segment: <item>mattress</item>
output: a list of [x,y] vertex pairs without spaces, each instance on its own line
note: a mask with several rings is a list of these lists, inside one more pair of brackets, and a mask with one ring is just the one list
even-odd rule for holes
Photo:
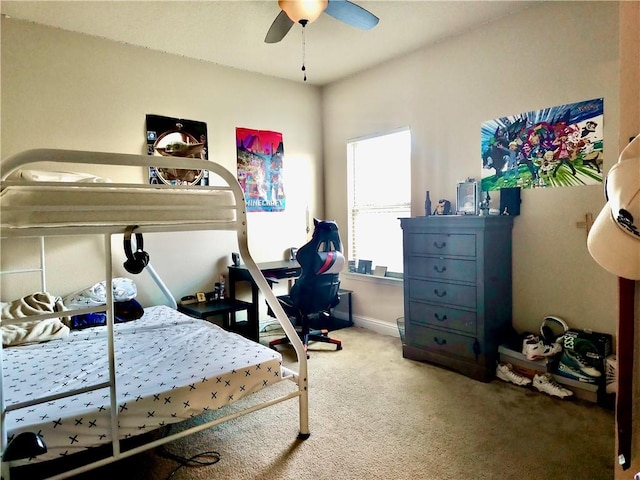
[[[140,319],[114,326],[115,357],[117,377],[117,400],[120,438],[127,438],[227,405],[282,379],[282,356],[276,351],[202,320],[194,319],[165,306],[148,307]],[[45,396],[108,381],[107,331],[106,327],[95,327],[73,332],[66,338],[28,346],[4,348],[3,390],[7,406],[34,399],[35,394]],[[28,461],[37,462],[60,457],[111,441],[109,388],[105,388],[31,407],[22,408],[8,413],[6,419],[9,440],[22,431],[40,432],[49,452]]]
[[214,189],[210,187],[188,188],[161,186],[120,186],[108,184],[82,184],[60,185],[15,184],[6,186],[0,194],[1,213],[0,217],[2,229],[13,228],[79,226],[142,225],[168,225],[190,223],[205,223],[235,221],[236,206],[232,191],[227,188]]

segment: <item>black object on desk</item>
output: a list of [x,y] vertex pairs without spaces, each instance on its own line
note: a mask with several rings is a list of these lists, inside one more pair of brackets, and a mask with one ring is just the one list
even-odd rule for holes
[[[255,318],[255,335],[257,339],[259,335],[259,290],[257,285],[253,280],[247,266],[245,265],[233,266],[229,266],[228,282],[229,300],[236,300],[236,283],[246,281],[251,283],[252,298],[248,318]],[[258,263],[258,267],[268,282],[272,283],[276,280],[297,278],[301,273],[301,266],[294,260],[283,260],[277,261]],[[235,313],[231,311],[232,320],[235,320]]]
[[[193,317],[205,320],[209,317],[223,315],[223,329],[241,334],[243,336],[257,342],[259,340],[258,333],[258,316],[252,314],[252,307],[251,303],[235,299],[223,299],[211,301],[177,305],[179,311]],[[235,318],[235,312],[247,310],[247,321],[241,321],[237,322]]]

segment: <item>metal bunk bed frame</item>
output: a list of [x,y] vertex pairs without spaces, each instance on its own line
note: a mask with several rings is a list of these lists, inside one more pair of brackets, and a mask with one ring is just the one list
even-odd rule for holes
[[[231,190],[234,200],[235,220],[186,222],[168,225],[156,224],[139,225],[140,233],[151,232],[210,230],[236,231],[239,251],[251,275],[294,347],[298,362],[298,372],[283,367],[283,378],[297,383],[297,390],[261,403],[251,405],[241,410],[127,450],[121,452],[119,436],[114,343],[114,314],[112,288],[107,288],[107,306],[75,310],[75,315],[101,310],[107,313],[109,381],[100,384],[9,406],[5,405],[2,390],[2,348],[0,348],[0,451],[3,455],[8,445],[5,420],[7,412],[101,388],[110,388],[112,452],[110,456],[50,477],[51,480],[63,479],[120,460],[244,415],[297,397],[299,412],[299,439],[306,439],[310,435],[308,421],[308,388],[307,359],[303,344],[268,283],[249,252],[247,233],[247,219],[244,195],[236,178],[225,168],[213,162],[200,159],[54,149],[35,149],[21,152],[2,161],[2,187],[14,184],[24,184],[24,181],[7,180],[11,173],[27,165],[44,162],[150,168],[155,167],[206,170],[222,179],[228,185],[224,186],[194,187],[116,183],[96,184],[73,183],[74,188],[93,187],[102,185],[106,188],[123,187],[141,189],[175,188],[186,189]],[[127,226],[123,224],[104,225],[65,225],[28,228],[1,228],[0,239],[23,238],[40,238],[41,267],[3,273],[41,272],[41,286],[46,287],[46,278],[44,252],[44,236],[104,235],[105,253],[105,277],[109,286],[113,279],[111,237],[115,234],[123,234]],[[147,265],[148,272],[175,309],[175,300],[158,276],[152,266]],[[1,470],[3,480],[9,480],[11,463],[3,460]],[[63,316],[58,313],[30,317],[36,320]],[[39,185],[69,186],[69,183],[47,182],[38,182]]]

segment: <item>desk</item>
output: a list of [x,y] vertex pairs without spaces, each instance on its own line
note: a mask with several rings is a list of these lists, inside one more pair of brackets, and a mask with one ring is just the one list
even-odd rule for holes
[[[253,281],[248,269],[244,264],[239,266],[229,266],[228,284],[229,296],[229,300],[235,300],[236,290],[236,283],[242,281],[247,281],[251,283],[252,295],[252,304],[249,309],[249,318],[255,318],[255,334],[259,335],[258,314],[259,316],[259,290],[257,286]],[[293,260],[278,261],[259,263],[257,265],[269,283],[273,283],[274,280],[291,279],[299,277],[302,270],[297,261]],[[346,325],[342,324],[339,328],[353,325],[351,290],[340,289],[338,294],[342,297],[346,296],[348,301],[347,306],[349,319]],[[231,312],[232,317],[235,317],[235,313]]]
[[[252,297],[251,305],[248,311],[248,317],[255,319],[254,332],[256,340],[259,336],[259,290],[256,283],[252,279],[251,275],[246,265],[234,266],[229,266],[228,282],[229,300],[236,300],[236,282],[247,281],[251,283]],[[257,265],[269,283],[273,283],[270,279],[276,280],[297,278],[301,273],[301,266],[294,260],[283,260],[278,261],[259,263]],[[231,312],[234,322],[235,320],[235,312]]]
[[[254,341],[258,341],[257,330],[257,316],[252,316],[250,303],[234,299],[223,299],[205,302],[201,302],[189,304],[178,304],[179,311],[193,317],[205,320],[209,317],[219,315],[223,315],[223,329],[238,333]],[[248,317],[247,321],[235,322],[235,312],[243,310],[248,310]],[[233,314],[233,318],[229,317]]]

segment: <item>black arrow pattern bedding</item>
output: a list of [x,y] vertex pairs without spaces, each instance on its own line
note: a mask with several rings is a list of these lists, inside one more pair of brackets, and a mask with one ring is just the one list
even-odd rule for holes
[[[215,409],[220,408],[282,379],[281,357],[278,352],[222,329],[208,322],[191,318],[165,306],[148,307],[143,317],[135,321],[114,326],[117,381],[117,399],[120,438],[126,438]],[[37,396],[45,396],[108,381],[107,327],[95,327],[73,332],[66,338],[29,346],[7,348],[3,350],[3,391],[6,406],[30,400]],[[39,432],[48,447],[48,453],[30,461],[35,462],[59,457],[111,441],[109,389],[105,388],[91,392],[9,412],[6,421],[9,440],[22,431]]]

